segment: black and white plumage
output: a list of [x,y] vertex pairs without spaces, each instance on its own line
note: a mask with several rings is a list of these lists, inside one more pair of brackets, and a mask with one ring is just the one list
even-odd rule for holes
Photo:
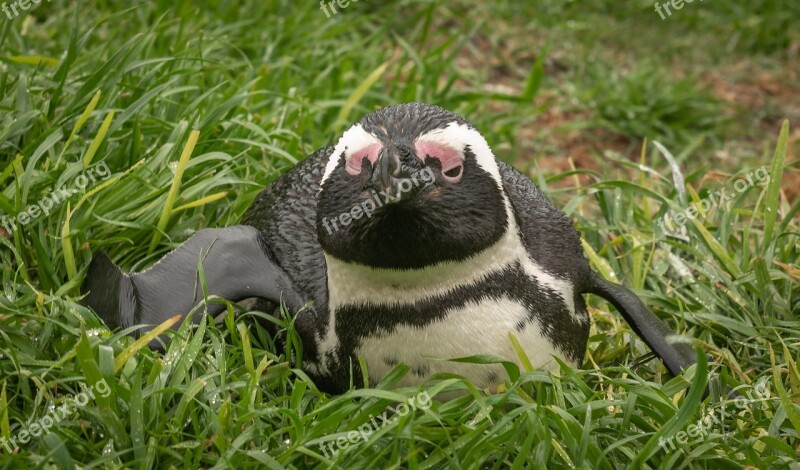
[[[508,334],[515,334],[535,367],[555,368],[554,355],[577,367],[583,359],[589,334],[589,318],[582,294],[593,293],[610,300],[674,374],[695,361],[691,347],[667,342],[670,330],[627,289],[604,281],[591,271],[580,246],[580,237],[567,216],[553,206],[531,180],[495,158],[484,137],[464,119],[435,106],[413,103],[388,107],[368,115],[345,132],[335,146],[320,149],[266,188],[246,211],[240,226],[200,231],[148,271],[125,275],[104,256],[95,257],[85,284],[86,302],[112,326],[155,324],[175,314],[185,314],[202,299],[197,282],[197,265],[201,255],[210,293],[236,301],[251,297],[263,299],[259,307],[273,310],[281,299],[294,312],[306,303],[295,323],[304,345],[303,367],[325,390],[340,391],[349,387],[351,370],[358,371],[358,357],[364,357],[371,383],[402,361],[412,368],[400,385],[411,385],[436,372],[459,373],[482,387],[502,381],[503,367],[432,360],[428,356],[446,359],[486,353],[519,362]],[[221,307],[208,306],[212,315]]]

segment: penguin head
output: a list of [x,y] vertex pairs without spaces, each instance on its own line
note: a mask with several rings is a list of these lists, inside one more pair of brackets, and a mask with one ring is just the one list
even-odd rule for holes
[[316,229],[319,241],[326,254],[346,262],[356,263],[376,268],[401,269],[418,269],[443,262],[463,260],[496,243],[508,229],[509,205],[504,193],[499,169],[493,154],[484,137],[463,118],[441,108],[420,103],[411,103],[387,107],[367,115],[343,134],[331,153],[322,178],[318,198]]

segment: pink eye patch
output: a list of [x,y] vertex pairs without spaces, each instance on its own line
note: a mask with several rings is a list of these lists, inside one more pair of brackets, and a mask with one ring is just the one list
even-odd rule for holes
[[463,161],[459,153],[453,148],[443,145],[425,141],[416,143],[416,149],[418,157],[424,161],[427,157],[436,159],[440,162],[442,174],[447,181],[454,183],[459,181],[463,172]]
[[361,149],[347,154],[347,159],[345,168],[348,174],[355,176],[361,172],[362,163],[365,158],[373,165],[374,165],[378,157],[378,155],[382,147],[382,145],[378,143],[373,143]]

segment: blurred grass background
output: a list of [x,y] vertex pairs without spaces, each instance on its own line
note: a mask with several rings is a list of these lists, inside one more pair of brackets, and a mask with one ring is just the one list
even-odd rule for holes
[[[800,421],[800,316],[798,123],[800,119],[799,3],[788,0],[690,3],[663,21],[648,1],[495,2],[359,1],[327,18],[316,3],[233,1],[72,2],[52,0],[10,19],[0,12],[0,214],[13,217],[94,164],[107,163],[113,176],[29,224],[0,232],[3,290],[0,300],[0,436],[8,439],[67,400],[66,395],[103,378],[111,385],[111,399],[94,401],[11,455],[0,445],[2,468],[42,465],[126,468],[213,467],[515,467],[798,468]],[[404,417],[336,456],[324,456],[318,444],[337,439],[419,390],[391,390],[403,370],[402,364],[377,387],[332,397],[318,393],[250,318],[263,314],[229,315],[221,325],[183,326],[165,355],[143,349],[122,333],[109,333],[92,313],[77,304],[77,291],[92,253],[103,248],[127,270],[143,270],[201,227],[233,225],[261,188],[315,149],[333,142],[347,125],[378,106],[424,100],[463,114],[482,131],[498,156],[532,177],[577,224],[595,270],[636,290],[654,312],[697,340],[711,358],[708,370],[672,379],[608,304],[590,298],[594,327],[584,368],[551,373],[512,370],[503,390],[481,391],[457,377],[423,386],[434,395],[442,390],[468,389],[468,395]],[[674,234],[663,234],[654,222],[668,210],[674,212],[763,165],[770,170],[770,184],[753,187]],[[707,437],[665,452],[657,439],[672,436],[716,406],[735,411]],[[725,387],[749,393],[757,383],[766,384],[771,396],[740,411]],[[713,381],[710,398],[685,393],[690,381]],[[275,319],[292,338],[292,323]]]

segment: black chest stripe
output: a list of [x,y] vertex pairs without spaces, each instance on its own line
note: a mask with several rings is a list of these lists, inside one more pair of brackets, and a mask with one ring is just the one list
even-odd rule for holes
[[[528,276],[518,262],[489,276],[477,284],[460,287],[443,294],[421,300],[414,304],[398,305],[347,305],[336,308],[335,329],[340,342],[339,361],[353,356],[364,338],[384,335],[391,332],[398,326],[413,326],[421,329],[444,318],[452,310],[460,308],[471,302],[476,303],[490,299],[498,300],[505,297],[524,305],[529,314],[526,320],[516,325],[518,331],[523,329],[528,322],[536,321],[546,337],[573,359],[581,360],[588,338],[588,322],[580,322],[572,315],[564,302],[557,293]],[[586,314],[582,299],[576,299],[575,306],[579,314]]]

